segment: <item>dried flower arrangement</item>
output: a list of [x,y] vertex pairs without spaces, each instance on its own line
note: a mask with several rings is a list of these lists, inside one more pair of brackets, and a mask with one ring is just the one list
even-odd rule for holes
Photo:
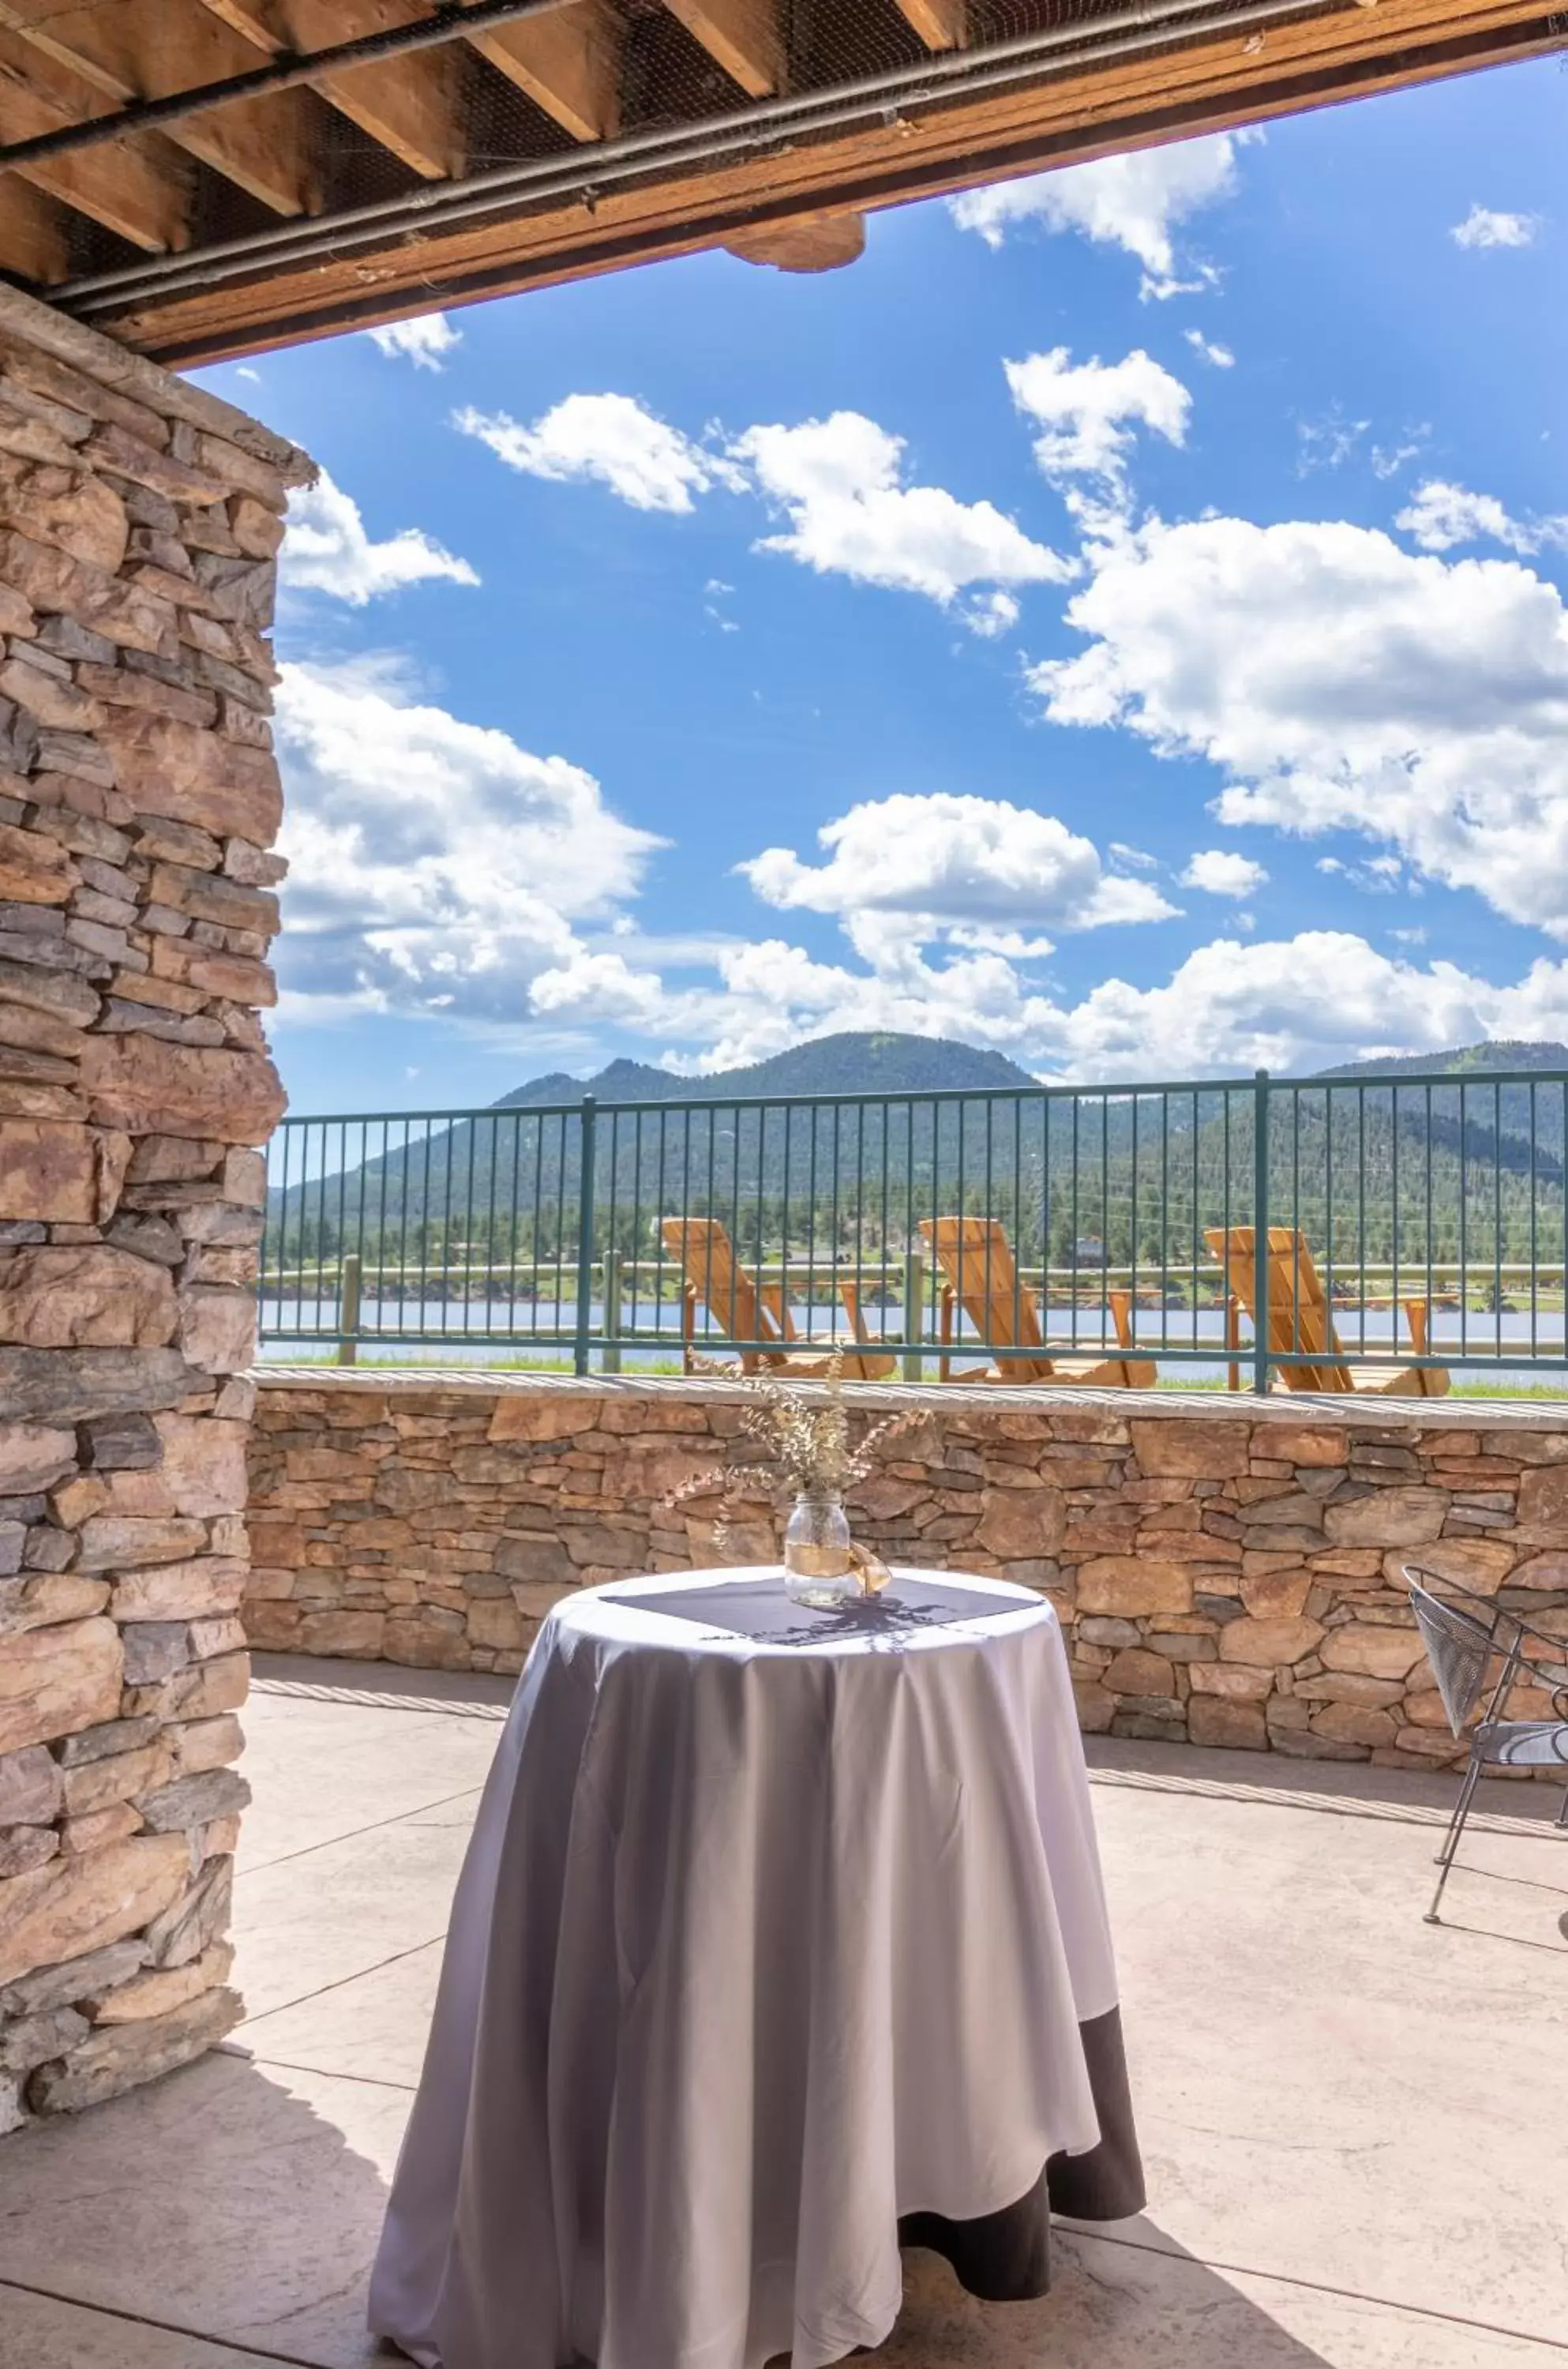
[[[692,1498],[718,1494],[721,1510],[715,1525],[715,1544],[724,1552],[730,1531],[729,1516],[737,1503],[762,1494],[836,1501],[874,1470],[879,1450],[893,1438],[926,1420],[926,1410],[916,1407],[887,1416],[868,1428],[857,1447],[852,1448],[842,1387],[843,1351],[834,1348],[824,1374],[821,1398],[785,1385],[766,1372],[743,1376],[740,1382],[755,1402],[745,1409],[738,1436],[756,1452],[744,1461],[733,1459],[689,1479],[664,1500],[669,1508]],[[693,1361],[698,1369],[735,1379],[734,1367],[700,1357]]]

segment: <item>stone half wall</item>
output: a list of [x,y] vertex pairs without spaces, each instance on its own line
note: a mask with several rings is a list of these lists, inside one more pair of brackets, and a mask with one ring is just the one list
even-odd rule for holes
[[[1223,1398],[951,1388],[847,1391],[857,1425],[913,1402],[925,1419],[896,1438],[852,1500],[857,1534],[893,1562],[997,1574],[1042,1590],[1058,1606],[1070,1643],[1083,1726],[1096,1732],[1407,1768],[1453,1764],[1458,1757],[1410,1612],[1399,1566],[1412,1553],[1446,1577],[1516,1606],[1543,1630],[1568,1642],[1568,1406],[1526,1412],[1463,1402]],[[255,1561],[244,1616],[254,1646],[515,1673],[546,1609],[575,1586],[715,1562],[712,1500],[666,1507],[669,1492],[711,1466],[735,1438],[745,1403],[736,1386],[708,1380],[571,1382],[451,1376],[327,1376],[305,1370],[260,1374],[249,1516]],[[777,1555],[771,1509],[745,1508],[732,1559],[764,1562]],[[1548,1716],[1545,1694],[1522,1704]]]
[[236,2019],[225,1936],[236,1824],[247,1790],[235,1769],[248,1666],[238,1613],[246,1573],[245,1447],[253,1402],[253,1266],[264,1194],[262,1144],[283,1107],[258,1010],[269,1003],[280,795],[268,718],[273,670],[266,637],[287,489],[310,475],[304,456],[226,405],[9,290],[0,289],[0,2128],[109,2095],[200,2053]]

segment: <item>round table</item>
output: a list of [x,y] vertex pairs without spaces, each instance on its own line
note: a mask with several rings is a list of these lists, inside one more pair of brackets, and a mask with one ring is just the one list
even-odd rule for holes
[[624,1581],[581,1593],[549,1614],[521,1680],[460,1879],[427,2056],[371,2285],[371,2326],[429,2369],[754,2369],[780,2355],[812,2369],[887,2340],[901,2306],[900,2243],[936,2247],[981,2295],[1035,2295],[1049,2283],[1049,2210],[1101,2220],[1138,2212],[1144,2201],[1087,1781],[1060,1631],[1050,1605],[1026,1589],[962,1575],[899,1570],[882,1596],[828,1613],[790,1604],[776,1569]]

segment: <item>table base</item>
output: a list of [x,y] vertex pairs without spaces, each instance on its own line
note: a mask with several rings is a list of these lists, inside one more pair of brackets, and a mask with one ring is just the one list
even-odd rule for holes
[[898,2218],[898,2245],[933,2251],[946,2259],[963,2288],[981,2301],[1036,2300],[1049,2292],[1052,2272],[1050,2235],[1052,2212],[1075,2219],[1100,2221],[1126,2218],[1144,2208],[1146,2191],[1133,2116],[1118,2008],[1079,2026],[1101,2131],[1100,2144],[1083,2155],[1058,2154],[1048,2160],[1033,2187],[1013,2204],[975,2219],[959,2221],[934,2213],[913,2213]]

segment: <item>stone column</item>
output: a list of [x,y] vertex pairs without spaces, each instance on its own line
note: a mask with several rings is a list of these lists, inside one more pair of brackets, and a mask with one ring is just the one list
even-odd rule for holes
[[109,2096],[199,2054],[237,2020],[226,1937],[236,1824],[248,1794],[236,1768],[248,1668],[237,1611],[246,1577],[245,1448],[252,1408],[253,1283],[265,1194],[260,1151],[284,1104],[257,1009],[275,1000],[266,953],[277,922],[279,775],[271,750],[269,628],[286,491],[312,475],[305,456],[230,406],[9,289],[0,290],[0,2129]]

